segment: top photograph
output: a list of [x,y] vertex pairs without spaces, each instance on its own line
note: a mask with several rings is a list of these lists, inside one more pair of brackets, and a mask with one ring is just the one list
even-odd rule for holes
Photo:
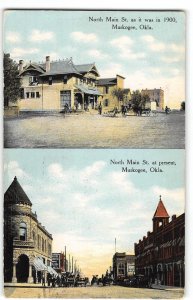
[[4,148],[82,148],[173,149],[185,149],[185,38],[186,34],[185,21],[185,12],[172,10],[158,11],[93,10],[5,10],[3,17],[3,53],[4,91]]

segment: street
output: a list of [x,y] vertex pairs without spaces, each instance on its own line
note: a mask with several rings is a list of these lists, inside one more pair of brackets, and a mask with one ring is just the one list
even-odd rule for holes
[[68,114],[64,116],[63,114],[47,114],[42,115],[32,114],[11,118],[6,118],[4,122],[4,139],[6,148],[148,148],[183,149],[185,140],[185,116],[184,112],[177,112],[167,115],[164,113],[160,113],[155,116],[148,117],[146,116],[129,116],[123,117],[119,115],[116,117],[110,117],[102,115],[86,113],[78,114]]
[[145,299],[145,298],[152,299],[175,299],[182,298],[183,294],[183,289],[163,290],[154,289],[134,288],[130,288],[118,286],[104,286],[106,287],[101,286],[97,287],[97,286],[92,287],[88,287],[66,288],[45,288],[37,287],[39,288],[11,287],[5,287],[4,292],[5,290],[5,297],[12,298],[125,298],[130,299],[134,298]]

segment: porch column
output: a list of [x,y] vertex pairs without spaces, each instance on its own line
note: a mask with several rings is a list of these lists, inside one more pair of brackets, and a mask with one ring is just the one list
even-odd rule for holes
[[13,263],[13,272],[12,283],[17,283],[16,270],[16,263]]
[[74,108],[75,105],[74,100],[74,90],[71,90],[71,108]]
[[85,103],[85,93],[82,93],[82,108],[84,111]]
[[33,283],[32,269],[32,265],[30,263],[29,265],[29,276],[27,282],[29,283]]

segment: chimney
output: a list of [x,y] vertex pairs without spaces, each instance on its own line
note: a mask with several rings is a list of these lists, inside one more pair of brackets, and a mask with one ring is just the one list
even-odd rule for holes
[[24,61],[23,60],[19,60],[19,72],[20,74],[23,70],[24,65]]
[[172,215],[172,221],[176,219],[176,215]]
[[50,70],[50,56],[46,56],[46,72],[49,72]]

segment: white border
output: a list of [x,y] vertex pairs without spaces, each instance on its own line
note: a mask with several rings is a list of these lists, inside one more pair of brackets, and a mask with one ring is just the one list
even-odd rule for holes
[[[193,284],[191,284],[193,265],[193,234],[192,230],[193,224],[193,201],[191,198],[192,190],[193,192],[191,178],[193,170],[193,136],[192,138],[193,130],[193,104],[191,101],[190,92],[193,84],[192,77],[192,71],[193,69],[191,53],[193,53],[192,49],[193,23],[193,10],[192,1],[188,0],[155,0],[126,0],[92,0],[69,0],[71,1],[60,0],[1,0],[0,5],[0,21],[2,25],[3,10],[8,8],[17,9],[27,8],[30,9],[77,9],[130,9],[137,10],[135,9],[146,10],[185,10],[187,20],[186,22],[187,26],[186,30],[187,34],[187,54],[186,87],[186,149],[187,147],[186,156],[187,163],[186,166],[186,188],[187,186],[186,195],[186,286],[184,299],[192,299],[193,291]],[[3,283],[2,272],[2,260],[1,258],[0,263],[0,280],[1,284],[0,289],[0,298],[3,298],[2,287]],[[3,147],[2,143],[3,139],[1,130],[0,134],[1,148],[1,157],[0,164],[2,167],[2,157]],[[0,87],[0,98],[2,101],[3,98],[2,76],[1,76]],[[2,29],[0,32],[1,50],[2,55]],[[2,253],[3,245],[1,239],[0,256],[2,259]],[[0,173],[0,187],[2,187],[2,173]],[[0,64],[0,70],[2,75],[2,58]],[[2,219],[2,209],[0,209],[0,219]],[[1,128],[3,128],[2,117],[1,113]],[[2,236],[2,225],[1,227],[0,235]]]

